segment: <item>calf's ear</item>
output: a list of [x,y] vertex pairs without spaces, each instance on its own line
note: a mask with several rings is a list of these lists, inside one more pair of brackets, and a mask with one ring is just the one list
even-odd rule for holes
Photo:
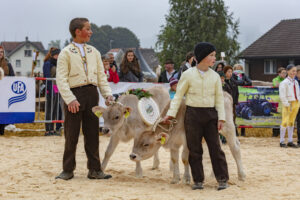
[[103,113],[105,110],[105,108],[99,106],[95,106],[92,108],[92,112],[99,118],[103,115]]
[[130,114],[130,113],[132,110],[132,108],[130,107],[126,107],[125,106],[124,111],[125,118],[128,118]]
[[163,145],[167,142],[169,138],[169,134],[164,132],[162,132],[157,135],[156,136],[156,141],[160,143],[162,144],[160,145]]

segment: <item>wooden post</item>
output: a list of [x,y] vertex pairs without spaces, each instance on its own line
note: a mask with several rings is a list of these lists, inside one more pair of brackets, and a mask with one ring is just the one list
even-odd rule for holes
[[37,64],[37,59],[39,55],[39,51],[34,50],[33,53],[34,51],[33,55],[32,68],[31,77],[35,76],[34,75],[34,70]]

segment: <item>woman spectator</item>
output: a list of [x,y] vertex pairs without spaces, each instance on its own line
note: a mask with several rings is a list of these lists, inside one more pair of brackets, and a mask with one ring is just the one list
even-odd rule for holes
[[245,75],[243,66],[240,64],[235,64],[233,68],[233,74],[232,76],[235,81],[236,82],[238,86],[252,86],[252,81]]
[[[59,93],[55,81],[48,80],[47,82],[46,80],[46,89],[47,87],[46,96],[46,120],[60,120],[57,118],[61,118],[62,113],[61,108],[59,101]],[[60,49],[59,49],[52,47],[48,52],[44,60],[43,71],[44,77],[47,78],[55,78],[56,76],[56,71],[57,59],[60,52]],[[54,124],[52,123],[46,123],[45,126],[46,129],[45,136],[58,135],[60,136],[59,131],[61,127],[61,123],[56,123],[56,131],[54,131]]]
[[[234,123],[236,127],[236,122],[235,124],[236,118],[236,106],[238,105],[239,93],[238,86],[234,79],[233,78],[233,69],[232,67],[228,65],[229,66],[225,66],[223,70],[224,70],[225,78],[225,83],[230,86],[231,91],[231,95],[233,99],[233,111]],[[237,133],[237,128],[236,130],[236,135]]]
[[216,66],[214,68],[216,72],[218,72],[223,71],[223,70],[225,66],[225,62],[223,61],[217,61],[214,66]]
[[4,76],[15,76],[15,74],[12,66],[7,60],[5,57],[5,50],[3,46],[0,46],[0,66],[3,70],[4,72]]
[[194,56],[194,53],[192,52],[188,52],[186,56],[186,59],[184,63],[180,68],[178,73],[177,78],[179,80],[183,72],[190,68],[195,66],[196,64]]
[[143,82],[143,74],[141,70],[140,65],[137,58],[134,53],[133,50],[127,50],[124,56],[120,66],[120,72],[119,76],[120,82]]
[[[5,51],[3,46],[0,46],[0,67],[2,70],[4,74],[4,76],[15,76],[14,71],[11,64],[6,60],[5,55]],[[7,124],[1,124],[1,120],[0,122],[0,135],[4,135],[4,129],[6,125]]]

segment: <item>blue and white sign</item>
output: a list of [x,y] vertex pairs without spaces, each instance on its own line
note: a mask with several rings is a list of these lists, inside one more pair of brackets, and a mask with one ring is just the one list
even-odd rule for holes
[[21,102],[26,100],[27,93],[26,88],[26,86],[24,82],[20,81],[15,81],[11,86],[12,91],[16,94],[17,94],[17,96],[11,97],[8,101],[8,109],[12,104],[16,103]]
[[4,77],[4,79],[0,80],[0,124],[24,123],[29,123],[34,121],[35,113],[35,78],[19,77]]

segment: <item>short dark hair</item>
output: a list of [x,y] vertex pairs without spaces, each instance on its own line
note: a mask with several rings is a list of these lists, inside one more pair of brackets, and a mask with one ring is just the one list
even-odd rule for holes
[[233,72],[233,70],[232,66],[228,65],[224,67],[223,70],[223,71],[225,75],[228,70],[232,70]]
[[84,28],[84,23],[88,22],[90,21],[86,18],[75,18],[73,19],[72,19],[69,26],[69,30],[73,38],[77,37],[76,36],[75,32],[76,30],[77,29],[82,30],[83,26]]
[[173,60],[171,59],[167,59],[164,64],[174,64]]
[[278,75],[279,74],[284,70],[287,70],[283,67],[279,67],[277,71]]
[[187,53],[186,58],[186,62],[188,62],[193,56],[194,58],[194,52],[191,51]]

